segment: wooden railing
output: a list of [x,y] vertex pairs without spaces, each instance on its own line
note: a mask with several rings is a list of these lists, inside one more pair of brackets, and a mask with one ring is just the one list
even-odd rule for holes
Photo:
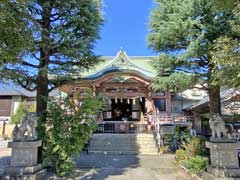
[[97,133],[144,133],[151,132],[151,128],[150,127],[149,129],[147,124],[140,123],[128,122],[102,122],[104,123],[99,123],[96,131],[94,132]]

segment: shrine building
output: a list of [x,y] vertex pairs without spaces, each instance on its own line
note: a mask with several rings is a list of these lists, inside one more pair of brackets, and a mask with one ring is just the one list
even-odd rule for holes
[[104,128],[110,131],[120,131],[119,126],[123,123],[131,125],[126,129],[131,129],[130,127],[143,126],[158,117],[158,120],[162,122],[187,121],[188,117],[184,116],[182,109],[185,107],[197,102],[203,98],[206,94],[206,93],[193,89],[182,92],[176,93],[168,91],[154,91],[151,86],[151,84],[156,76],[157,73],[153,66],[153,62],[158,58],[155,56],[128,56],[126,52],[122,50],[120,50],[115,57],[106,56],[101,58],[101,62],[94,68],[81,74],[82,80],[71,85],[62,86],[61,90],[68,94],[71,94],[75,99],[78,95],[82,99],[89,90],[95,95],[103,96],[107,103],[104,110],[101,115],[97,119],[97,123],[104,125]]

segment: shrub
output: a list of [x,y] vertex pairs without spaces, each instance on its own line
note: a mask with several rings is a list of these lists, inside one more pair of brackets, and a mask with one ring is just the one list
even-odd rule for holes
[[201,138],[197,137],[192,137],[189,142],[185,147],[186,153],[189,158],[199,155],[205,156],[206,155],[206,151],[205,140]]
[[175,135],[177,143],[177,147],[180,148],[184,147],[190,140],[191,136],[188,129],[186,128],[183,129],[179,127],[178,128],[177,126]]
[[208,163],[208,158],[200,156],[195,156],[197,157],[193,157],[186,161],[188,167],[191,173],[196,174],[198,174],[202,172],[206,171]]
[[29,103],[25,101],[21,101],[23,102],[20,102],[18,109],[17,108],[16,113],[11,115],[11,119],[10,123],[13,124],[20,124],[26,115],[27,112],[35,112],[36,110],[36,106],[33,104]]
[[175,156],[176,162],[180,164],[181,163],[185,161],[186,159],[186,151],[182,149],[178,149],[176,152]]
[[170,151],[169,146],[162,146],[160,149],[163,154],[169,153]]
[[52,166],[52,167],[59,176],[67,176],[71,175],[75,166],[72,156],[80,153],[84,146],[88,141],[92,133],[96,128],[96,122],[94,116],[98,114],[102,108],[103,102],[98,98],[90,97],[85,100],[80,104],[76,104],[75,101],[68,97],[61,102],[54,101],[50,101],[48,105],[47,116],[47,125],[40,122],[41,128],[39,129],[45,132],[40,132],[43,136],[43,151],[44,163]]

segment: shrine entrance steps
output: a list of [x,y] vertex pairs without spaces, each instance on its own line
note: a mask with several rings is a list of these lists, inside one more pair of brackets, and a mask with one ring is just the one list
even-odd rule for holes
[[124,134],[105,133],[101,134],[93,134],[88,147],[88,153],[97,154],[120,154],[127,155],[131,154],[150,155],[158,155],[158,151],[155,145],[155,143],[154,138],[152,134],[142,133],[136,134],[138,133],[130,134]]

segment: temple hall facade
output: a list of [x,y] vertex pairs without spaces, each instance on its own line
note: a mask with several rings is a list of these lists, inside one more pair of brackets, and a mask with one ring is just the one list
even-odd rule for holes
[[[126,52],[122,50],[120,50],[115,57],[102,57],[100,63],[94,68],[81,74],[82,80],[71,85],[64,86],[60,89],[68,94],[72,95],[74,99],[79,95],[83,100],[87,92],[91,91],[94,96],[99,95],[103,97],[107,102],[104,110],[97,120],[99,124],[103,124],[105,129],[109,129],[111,131],[125,131],[137,126],[143,126],[158,118],[158,121],[164,122],[187,121],[188,116],[184,116],[182,109],[185,107],[197,102],[203,98],[206,94],[201,91],[192,89],[179,93],[174,93],[170,91],[154,91],[151,86],[151,84],[157,74],[156,70],[153,67],[153,62],[158,58],[153,56],[128,56]],[[125,124],[124,129],[122,124]]]

